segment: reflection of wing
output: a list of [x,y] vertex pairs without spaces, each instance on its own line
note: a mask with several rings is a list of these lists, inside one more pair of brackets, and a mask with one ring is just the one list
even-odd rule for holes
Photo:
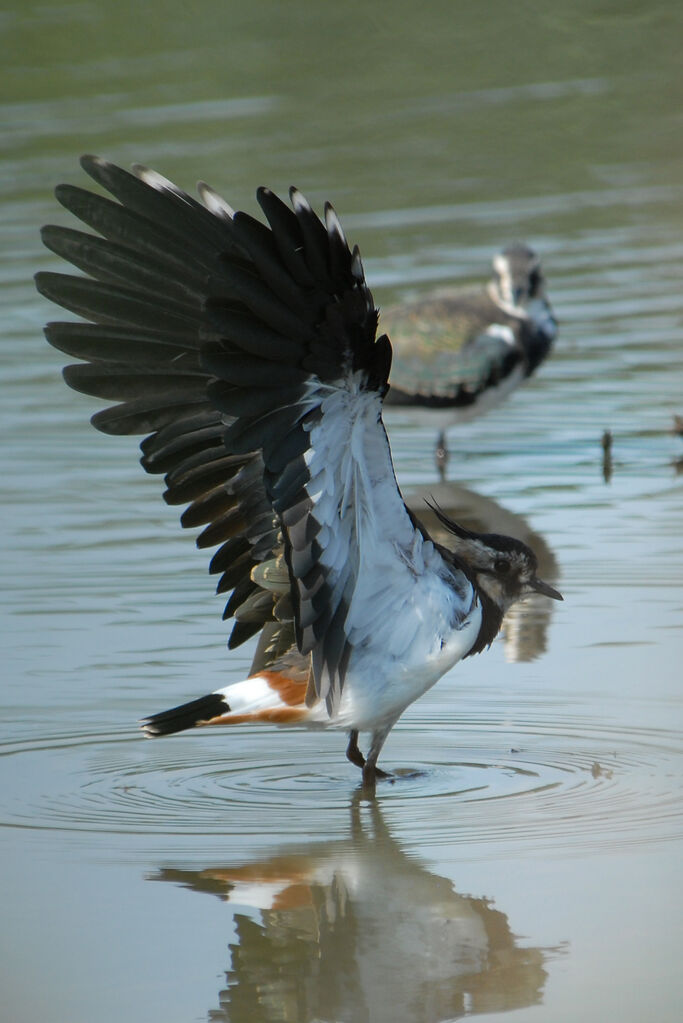
[[492,907],[488,900],[458,895],[448,880],[433,874],[402,852],[385,830],[376,806],[373,835],[357,833],[352,841],[331,843],[302,854],[279,855],[262,862],[192,871],[161,870],[150,879],[170,881],[198,891],[218,894],[234,911],[238,941],[232,945],[227,987],[220,995],[221,1009],[210,1014],[213,1020],[249,1019],[257,1023],[285,1019],[305,1023],[318,1019],[371,1020],[375,1023],[434,1023],[467,1013],[490,1012],[538,1004],[545,980],[543,950],[518,948],[505,915]]
[[[184,525],[205,525],[199,545],[223,544],[212,562],[212,571],[223,573],[218,589],[233,591],[224,614],[237,618],[230,641],[233,646],[267,625],[266,644],[283,649],[283,635],[273,619],[292,617],[299,651],[311,654],[314,686],[331,711],[338,702],[351,652],[360,648],[370,660],[394,647],[397,612],[413,600],[417,578],[426,590],[446,572],[440,554],[413,523],[398,491],[381,414],[392,352],[387,337],[375,338],[377,315],[357,251],[350,252],[334,210],[327,206],[324,226],[294,189],[291,210],[265,188],[257,194],[271,229],[244,214],[234,214],[209,190],[204,188],[205,208],[155,173],[138,168],[136,177],[96,158],[83,158],[84,170],[118,199],[118,203],[66,185],[57,190],[60,201],[103,238],[57,227],[44,229],[45,244],[90,275],[86,278],[47,273],[36,278],[43,294],[91,322],[49,324],[49,342],[86,362],[66,369],[66,379],[75,389],[120,403],[94,416],[94,425],[108,433],[149,433],[142,445],[146,470],[166,473],[167,501],[190,504],[182,519]],[[415,615],[400,639],[408,646],[420,623]]]
[[522,321],[503,312],[483,290],[473,296],[459,295],[429,298],[411,305],[393,307],[382,313],[381,324],[391,335],[394,353],[388,402],[396,404],[422,404],[437,407],[467,408],[477,402],[483,393],[506,382],[511,391],[525,376],[524,351],[520,341]]

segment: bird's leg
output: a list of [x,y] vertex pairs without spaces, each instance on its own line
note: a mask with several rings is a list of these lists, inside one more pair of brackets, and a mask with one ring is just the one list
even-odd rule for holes
[[377,733],[373,733],[373,743],[367,762],[358,746],[358,730],[351,730],[349,734],[349,741],[346,752],[349,761],[363,770],[363,785],[374,785],[375,778],[383,778],[390,777],[390,774],[376,767],[376,761],[388,730],[381,733],[382,739],[376,746],[374,740]]
[[350,762],[362,769],[366,766],[366,760],[358,746],[358,730],[351,730],[349,734],[349,742],[346,751],[346,756]]
[[389,733],[391,726],[375,731],[372,735],[370,750],[363,766],[363,787],[373,789],[378,778],[387,778],[392,776],[388,773],[381,770],[376,765],[379,754],[386,738]]

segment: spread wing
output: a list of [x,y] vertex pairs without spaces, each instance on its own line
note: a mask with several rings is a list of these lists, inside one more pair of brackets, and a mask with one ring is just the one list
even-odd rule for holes
[[297,190],[291,192],[292,209],[265,188],[256,193],[269,225],[232,210],[206,186],[200,186],[204,206],[152,171],[137,167],[133,175],[97,158],[84,157],[81,165],[115,200],[66,185],[57,189],[58,200],[98,234],[50,226],[42,232],[46,244],[89,276],[39,273],[36,285],[45,296],[83,317],[86,322],[50,323],[45,330],[50,343],[84,362],[66,368],[65,379],[77,390],[118,403],[94,415],[93,425],[107,433],[144,433],[142,464],[147,471],[165,474],[169,503],[189,504],[181,519],[184,526],[204,525],[199,546],[220,545],[210,569],[221,574],[218,591],[232,591],[224,616],[236,618],[229,645],[233,646],[262,629],[258,658],[265,663],[295,639],[301,653],[310,654],[316,693],[335,708],[353,647],[387,643],[382,626],[428,558],[441,560],[406,508],[397,487],[381,413],[392,352],[387,337],[376,338],[377,315],[357,250],[350,251],[335,212],[327,205],[323,224]]

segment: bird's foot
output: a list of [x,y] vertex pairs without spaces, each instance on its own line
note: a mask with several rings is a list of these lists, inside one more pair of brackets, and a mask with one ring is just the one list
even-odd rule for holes
[[374,788],[376,780],[391,778],[391,774],[377,767],[375,761],[370,759],[366,759],[358,746],[358,731],[352,730],[349,734],[349,742],[346,751],[346,755],[350,762],[362,769],[363,775],[363,788]]
[[381,769],[371,762],[367,761],[362,770],[362,786],[363,790],[373,792],[377,781],[380,780],[388,780],[393,782],[394,778],[392,774]]

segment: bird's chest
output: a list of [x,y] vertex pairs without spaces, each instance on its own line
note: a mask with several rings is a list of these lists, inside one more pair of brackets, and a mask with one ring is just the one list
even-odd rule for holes
[[453,593],[448,587],[440,585],[418,589],[419,598],[398,610],[387,625],[384,642],[366,650],[358,649],[352,657],[339,711],[353,719],[353,726],[361,730],[379,727],[382,722],[396,719],[406,707],[425,692],[469,651],[477,637],[481,622],[481,607],[470,595],[466,614],[463,610],[462,594]]
[[481,607],[478,602],[472,606],[465,617],[444,618],[436,621],[432,630],[425,630],[419,640],[414,643],[401,667],[399,676],[396,680],[397,688],[416,692],[410,699],[415,699],[430,687],[468,653],[475,641],[481,625]]

